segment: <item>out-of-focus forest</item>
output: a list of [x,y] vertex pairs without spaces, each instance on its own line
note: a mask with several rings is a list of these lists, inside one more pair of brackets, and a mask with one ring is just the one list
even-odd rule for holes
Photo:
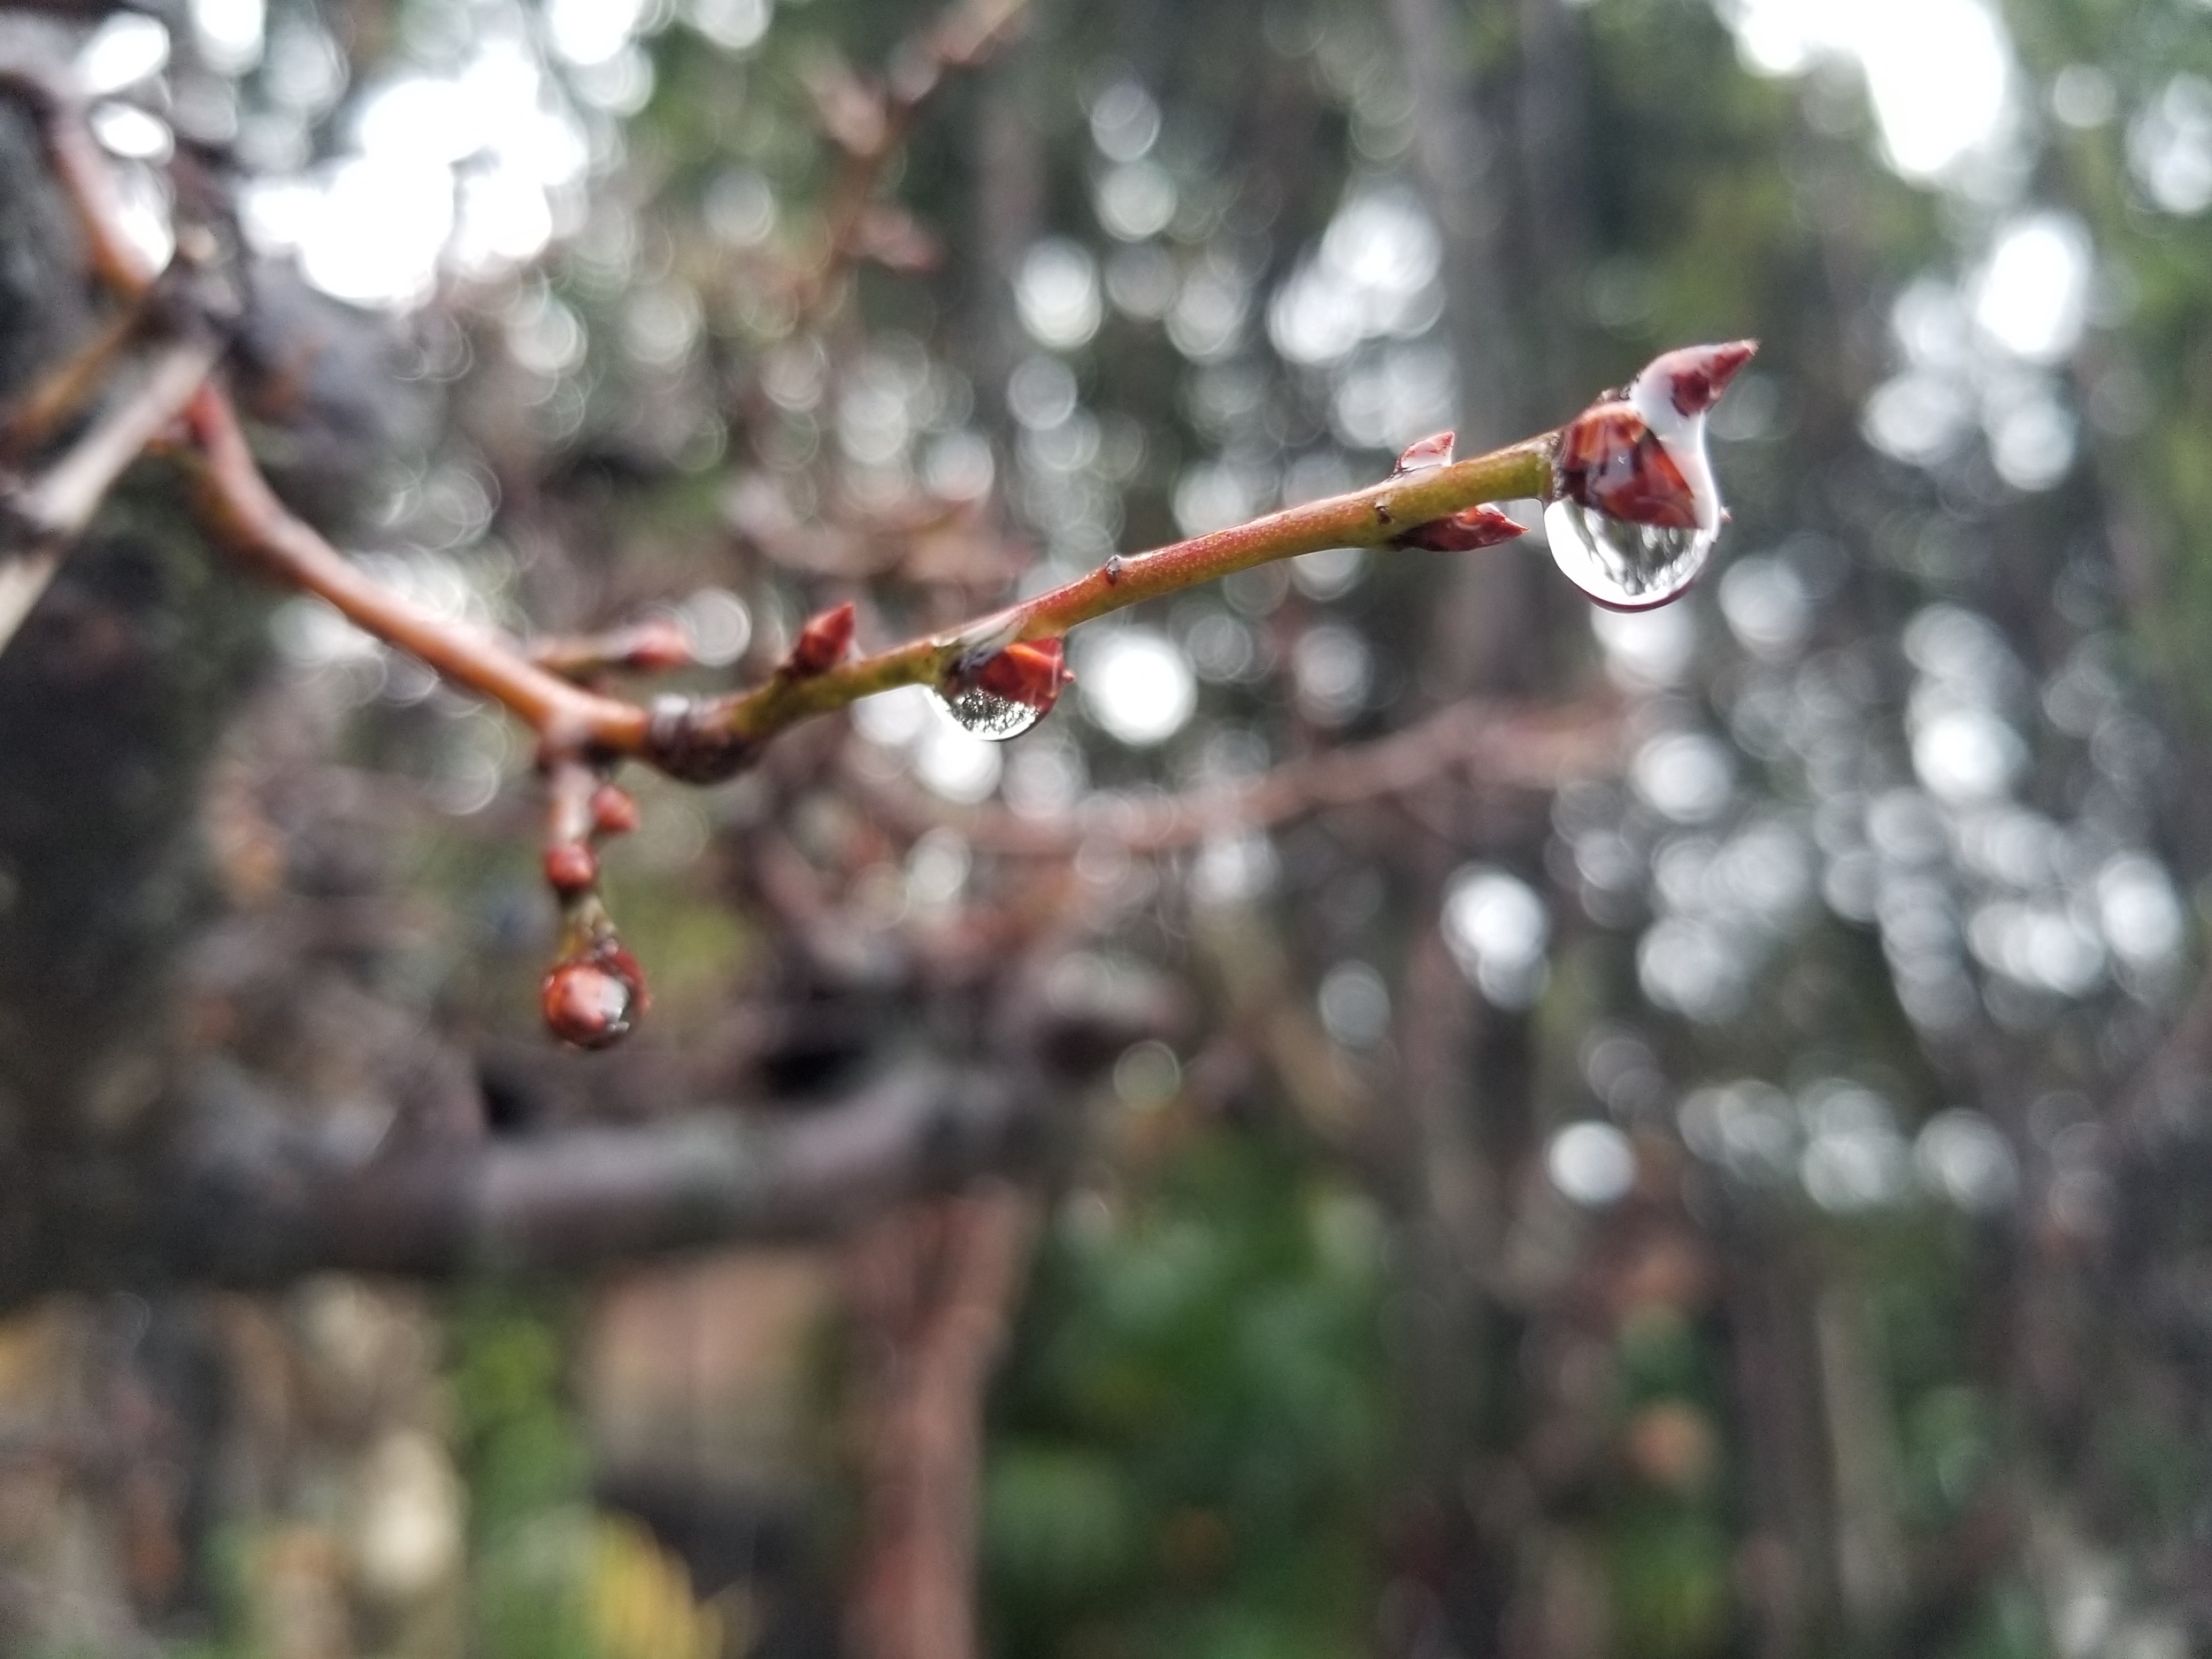
[[[2180,0],[21,0],[0,11],[0,614],[29,606],[0,657],[0,1652],[211,1659],[1339,1659],[2178,1658],[2212,1649],[2212,990],[2199,944],[2212,863],[2212,7]],[[66,549],[26,531],[77,457],[211,348],[276,490],[378,581],[446,619],[538,640],[672,629],[680,665],[614,656],[590,672],[643,700],[787,675],[805,621],[849,600],[865,649],[956,624],[1130,553],[1381,480],[1407,443],[1448,426],[1463,457],[1557,426],[1667,347],[1757,338],[1710,426],[1732,524],[1687,597],[1633,615],[1591,606],[1530,535],[1476,553],[1342,548],[1259,566],[1075,631],[1072,687],[1033,732],[987,743],[911,687],[790,729],[733,779],[697,786],[628,766],[636,829],[604,846],[604,905],[652,986],[634,1036],[603,1054],[554,1044],[538,1007],[562,921],[540,871],[546,790],[529,730],[211,540],[188,447],[165,428]],[[104,292],[81,202],[90,176],[157,285],[132,301]]]

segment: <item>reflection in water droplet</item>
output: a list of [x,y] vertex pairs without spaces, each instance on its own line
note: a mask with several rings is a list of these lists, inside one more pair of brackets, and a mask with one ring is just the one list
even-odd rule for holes
[[970,733],[991,741],[1008,741],[1028,731],[1041,718],[1045,710],[992,692],[972,684],[962,687],[949,681],[939,695],[954,720]]
[[1062,689],[1071,677],[1064,667],[1064,650],[1060,640],[1014,643],[977,662],[958,664],[938,687],[939,695],[956,723],[971,734],[993,741],[1006,741],[1032,729],[1056,703]]
[[1546,531],[1556,566],[1590,598],[1614,610],[1636,611],[1663,604],[1679,595],[1701,572],[1717,540],[1717,532],[1631,523],[1570,500],[1554,501],[1545,511]]

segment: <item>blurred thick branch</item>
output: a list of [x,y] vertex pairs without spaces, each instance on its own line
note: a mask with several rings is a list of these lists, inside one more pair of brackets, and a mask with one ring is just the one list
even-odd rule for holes
[[[297,1127],[295,1118],[234,1074],[210,1079],[198,1091],[196,1125],[140,1195],[155,1235],[144,1241],[162,1279],[234,1284],[282,1283],[306,1272],[333,1269],[431,1277],[573,1268],[712,1242],[835,1236],[902,1197],[947,1188],[1018,1154],[1037,1105],[999,1077],[917,1058],[834,1104],[764,1114],[703,1110],[646,1127],[572,1129],[457,1147],[403,1148],[367,1156]],[[110,1258],[126,1263],[136,1255],[127,1248]]]
[[1004,1180],[987,1180],[961,1194],[912,1207],[856,1243],[856,1303],[870,1346],[864,1446],[865,1532],[850,1618],[855,1646],[865,1659],[971,1659],[982,1650],[976,1625],[975,1556],[986,1390],[1022,1286],[1040,1217],[1036,1195]]

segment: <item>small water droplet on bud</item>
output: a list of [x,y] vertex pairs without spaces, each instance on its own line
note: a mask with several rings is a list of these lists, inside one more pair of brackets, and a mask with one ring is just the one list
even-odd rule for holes
[[562,1041],[584,1049],[607,1048],[628,1034],[649,1004],[641,969],[629,953],[610,941],[594,947],[588,954],[557,964],[546,974],[541,986],[541,1010],[549,1032]]
[[995,741],[1011,740],[1033,728],[1054,706],[1063,688],[1074,679],[1064,664],[1064,649],[1061,640],[1016,642],[975,663],[956,664],[938,687],[940,697],[956,722],[972,734]]
[[1726,518],[1706,451],[1706,413],[1756,349],[1754,342],[1682,348],[1655,358],[1624,392],[1586,409],[1561,434],[1546,526],[1555,563],[1587,596],[1613,609],[1640,610],[1665,603],[1685,590],[1705,565]]
[[1445,430],[1416,441],[1402,452],[1394,468],[1393,477],[1448,465],[1455,458],[1455,430]]

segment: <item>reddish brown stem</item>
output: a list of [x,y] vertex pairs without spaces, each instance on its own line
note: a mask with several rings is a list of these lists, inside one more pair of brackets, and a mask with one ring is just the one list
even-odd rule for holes
[[[1417,526],[1486,502],[1543,495],[1550,488],[1555,434],[1479,458],[1394,477],[1374,487],[1144,553],[1113,558],[1087,577],[975,623],[804,676],[780,673],[750,692],[698,704],[671,699],[652,711],[575,685],[533,662],[511,641],[436,617],[371,580],[280,503],[256,465],[228,396],[209,387],[189,409],[198,449],[199,507],[211,534],[279,580],[326,600],[369,634],[414,655],[449,681],[497,702],[533,726],[549,752],[640,757],[673,775],[703,780],[727,775],[750,761],[761,742],[797,721],[905,684],[938,682],[957,666],[1020,640],[1055,639],[1085,620],[1270,561],[1338,546],[1394,542]],[[43,119],[56,174],[84,223],[99,276],[125,298],[142,297],[157,273],[122,231],[103,161],[71,102],[19,71],[0,80],[27,96]],[[933,63],[969,62],[1019,12],[1019,0],[979,0],[925,48]]]
[[1283,511],[1256,520],[1140,554],[1113,557],[1097,569],[1058,588],[952,631],[919,639],[801,680],[780,678],[698,710],[698,728],[756,745],[797,721],[902,685],[939,682],[960,662],[1018,641],[1057,638],[1079,625],[1139,603],[1200,585],[1263,564],[1339,546],[1374,546],[1394,541],[1417,526],[1483,503],[1543,495],[1549,488],[1555,434],[1546,434],[1486,456],[1388,479],[1371,488]]
[[527,647],[528,659],[537,667],[572,681],[588,681],[608,672],[621,671],[641,673],[664,672],[689,665],[695,659],[690,637],[681,623],[659,617],[595,634],[533,637]]
[[230,399],[211,387],[195,399],[188,412],[200,455],[197,480],[202,517],[219,540],[276,579],[326,601],[367,634],[412,654],[450,681],[498,702],[533,726],[550,750],[636,754],[644,747],[649,717],[639,706],[579,687],[526,660],[509,641],[437,616],[373,581],[278,500],[255,463]]

